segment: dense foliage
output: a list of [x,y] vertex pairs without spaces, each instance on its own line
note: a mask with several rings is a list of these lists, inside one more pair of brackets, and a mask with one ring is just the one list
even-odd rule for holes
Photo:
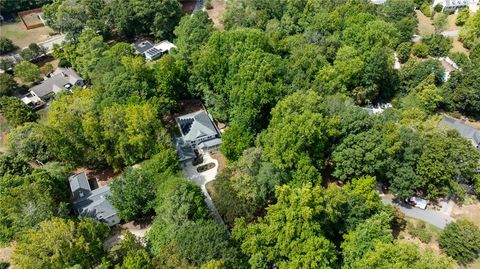
[[76,265],[87,267],[97,264],[105,253],[104,246],[104,241],[108,234],[109,230],[107,226],[99,223],[87,218],[76,221],[54,218],[50,220],[43,222],[37,228],[29,230],[19,239],[12,258],[13,264],[18,267],[27,269],[32,268],[47,268],[58,269]]
[[6,54],[15,50],[19,48],[15,45],[13,43],[10,39],[4,37],[0,37],[0,55]]
[[458,220],[460,221],[453,222],[447,225],[443,231],[439,239],[439,243],[443,251],[456,260],[463,264],[469,263],[478,257],[478,254],[480,250],[480,229],[473,223],[467,220]]
[[[218,32],[204,10],[184,17],[178,0],[59,0],[44,6],[44,15],[50,27],[67,34],[67,42],[54,48],[52,55],[61,60],[61,66],[70,66],[86,80],[88,86],[56,94],[42,119],[13,97],[0,97],[0,112],[12,127],[7,136],[8,151],[0,157],[0,242],[17,240],[12,264],[21,268],[217,268],[431,268],[446,269],[456,267],[453,259],[442,254],[438,255],[397,238],[406,221],[395,208],[383,204],[375,188],[379,184],[400,199],[418,196],[433,200],[453,195],[460,201],[470,194],[478,195],[480,188],[478,169],[479,152],[456,131],[444,126],[438,112],[459,112],[471,118],[479,117],[480,61],[476,14],[467,17],[459,38],[471,49],[470,54],[451,53],[451,40],[437,33],[422,37],[422,42],[411,42],[417,26],[415,7],[425,9],[425,0],[387,0],[382,6],[358,0],[229,0],[224,20],[225,29]],[[183,176],[175,154],[171,137],[179,135],[173,118],[189,108],[185,99],[200,99],[215,119],[226,124],[220,150],[228,160],[213,182],[201,187]],[[144,242],[129,233],[122,233],[123,240],[105,248],[103,244],[109,232],[105,226],[86,219],[72,219],[67,177],[77,166],[100,170],[109,167],[120,174],[112,182],[110,200],[123,222],[154,218]],[[461,263],[467,263],[476,257],[478,228],[460,221],[447,227],[439,240],[444,252]],[[129,43],[144,37],[174,40],[177,49],[148,64]],[[34,82],[52,69],[24,61],[15,67],[14,74],[25,83]],[[446,75],[440,56],[450,56],[461,68]],[[3,75],[0,94],[9,95],[16,86],[9,75]],[[22,54],[31,59],[43,53],[38,46],[32,45]],[[394,106],[380,113],[369,106],[389,102]],[[446,16],[437,13],[435,22],[438,33],[444,25]],[[212,205],[216,207],[224,223],[210,212]],[[395,64],[395,54],[401,64]]]

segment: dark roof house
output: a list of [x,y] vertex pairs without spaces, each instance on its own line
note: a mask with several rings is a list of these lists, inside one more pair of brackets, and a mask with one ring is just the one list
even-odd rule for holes
[[182,135],[181,137],[177,138],[175,140],[177,151],[180,161],[189,160],[195,158],[194,150],[205,151],[209,151],[218,148],[221,144],[220,133],[213,121],[211,117],[206,111],[202,110],[181,116],[176,118],[176,121]]
[[472,143],[476,148],[480,150],[480,130],[467,125],[461,121],[447,116],[443,114],[440,124],[442,126],[447,126],[450,128],[457,130],[460,134],[461,136],[472,142]]
[[38,85],[34,86],[29,90],[29,94],[25,96],[22,100],[28,105],[30,103],[45,102],[49,100],[52,96],[64,90],[71,90],[75,86],[84,87],[84,81],[73,69],[69,68],[57,68],[51,76],[43,81]]
[[110,190],[110,186],[105,186],[92,190],[85,173],[80,173],[69,177],[69,182],[73,198],[73,208],[75,212],[81,216],[95,219],[96,221],[103,222],[110,226],[120,223],[120,218],[118,217],[115,209],[107,198],[111,194]]

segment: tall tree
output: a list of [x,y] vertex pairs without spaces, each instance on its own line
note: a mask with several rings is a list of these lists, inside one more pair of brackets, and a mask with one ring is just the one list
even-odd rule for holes
[[439,244],[444,252],[462,264],[466,264],[476,259],[480,250],[480,230],[475,224],[467,220],[459,220],[455,222],[449,223],[442,232],[439,239]]
[[78,264],[85,267],[90,267],[96,265],[105,254],[104,245],[104,241],[108,235],[109,229],[105,224],[98,223],[91,219],[83,218],[76,222],[71,220],[66,220],[58,218],[54,218],[40,224],[38,228],[32,229],[25,233],[20,239],[15,247],[12,259],[13,264],[21,268],[45,268],[60,269]]
[[243,219],[237,220],[233,234],[235,238],[242,241],[242,252],[249,256],[249,263],[252,268],[266,268],[274,265],[279,268],[335,268],[337,260],[335,248],[332,242],[325,238],[322,225],[328,218],[329,208],[324,205],[325,195],[321,187],[306,186],[301,188],[294,188],[286,185],[276,188],[277,203],[267,208],[267,214],[264,218],[260,218],[256,223],[247,224]]
[[8,123],[15,127],[23,124],[26,122],[33,122],[38,119],[38,115],[29,107],[25,104],[18,98],[12,97],[2,96],[4,97],[0,97],[0,110]]

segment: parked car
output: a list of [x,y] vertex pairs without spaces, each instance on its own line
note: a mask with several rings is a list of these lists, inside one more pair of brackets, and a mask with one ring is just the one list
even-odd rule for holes
[[424,199],[417,197],[412,197],[408,198],[404,201],[408,204],[415,207],[425,210],[428,204],[428,201]]

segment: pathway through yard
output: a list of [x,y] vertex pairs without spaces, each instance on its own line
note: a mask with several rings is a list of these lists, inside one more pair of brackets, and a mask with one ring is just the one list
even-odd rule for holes
[[[201,187],[201,189],[206,198],[205,197],[205,202],[211,211],[213,216],[218,223],[224,224],[223,220],[214,205],[212,199],[209,194],[206,188],[207,183],[214,180],[218,172],[218,168],[219,164],[217,160],[213,158],[207,153],[203,157],[203,162],[197,166],[193,166],[192,162],[188,162],[183,166],[183,170],[184,170],[187,177]],[[197,172],[197,168],[202,165],[208,164],[209,163],[214,163],[215,167],[206,171],[202,172],[201,173]]]

